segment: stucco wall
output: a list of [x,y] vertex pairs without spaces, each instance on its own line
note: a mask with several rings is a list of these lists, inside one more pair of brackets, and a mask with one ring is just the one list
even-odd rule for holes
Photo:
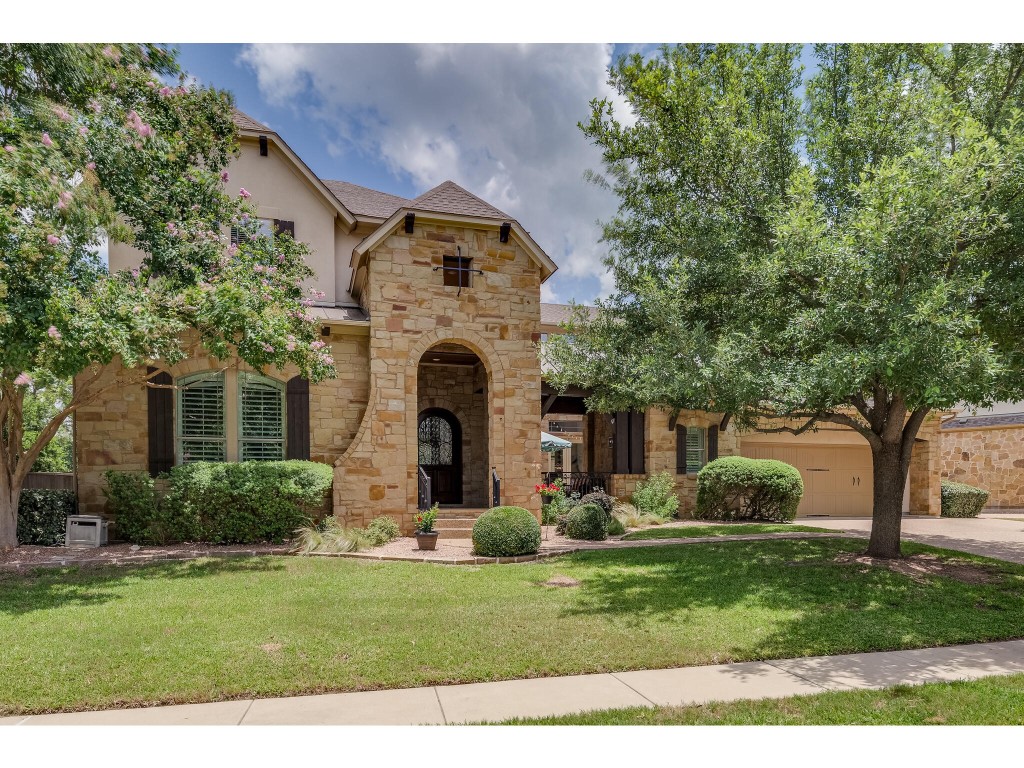
[[941,476],[945,478],[982,488],[990,492],[987,506],[991,508],[1024,508],[1024,427],[1001,428],[949,429],[942,432]]
[[[418,381],[419,362],[427,350],[440,343],[458,343],[478,355],[487,373],[487,405],[488,463],[496,468],[502,482],[502,503],[526,507],[539,516],[540,500],[534,489],[540,475],[540,365],[535,346],[540,320],[540,269],[517,242],[500,243],[497,231],[431,223],[420,216],[411,235],[398,228],[369,254],[367,280],[359,302],[371,312],[371,388],[369,405],[356,439],[336,465],[334,509],[336,516],[351,524],[363,524],[381,513],[394,517],[406,532],[412,531],[417,498],[417,417],[419,408]],[[471,288],[443,286],[442,255],[454,254],[457,246],[484,275],[474,275]]]

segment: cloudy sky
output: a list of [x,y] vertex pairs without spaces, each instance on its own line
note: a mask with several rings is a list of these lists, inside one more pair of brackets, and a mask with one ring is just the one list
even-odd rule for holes
[[601,260],[605,252],[598,223],[615,212],[615,197],[583,180],[586,169],[600,170],[600,154],[586,140],[576,124],[588,116],[590,99],[615,96],[606,83],[608,65],[628,48],[610,45],[296,45],[286,44],[232,45],[180,45],[182,66],[202,82],[233,91],[239,108],[276,129],[320,177],[345,180],[410,198],[449,178],[517,218],[561,268],[545,285],[544,300],[590,302],[612,288]]

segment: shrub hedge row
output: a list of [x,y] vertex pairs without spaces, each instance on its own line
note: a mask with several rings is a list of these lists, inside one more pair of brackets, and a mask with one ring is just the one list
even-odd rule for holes
[[16,534],[19,544],[47,546],[61,546],[65,544],[66,517],[75,513],[76,501],[74,491],[68,490],[38,489],[26,489],[21,492],[18,509]]
[[185,541],[201,541],[220,544],[239,543],[280,542],[290,538],[293,532],[311,517],[319,514],[333,481],[333,469],[328,465],[304,461],[250,462],[196,462],[175,467],[168,473],[166,494],[159,494],[151,477],[144,473],[106,472],[109,508],[115,519],[115,537],[142,544],[162,544]]
[[717,519],[726,520],[749,519],[779,522],[789,522],[795,518],[804,488],[798,469],[781,461],[730,456],[717,459],[704,466],[697,475],[697,497],[694,517],[698,519]]

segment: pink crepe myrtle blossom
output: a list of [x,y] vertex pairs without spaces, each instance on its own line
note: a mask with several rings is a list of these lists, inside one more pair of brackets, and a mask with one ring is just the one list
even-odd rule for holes
[[96,169],[96,163],[91,161],[90,162],[86,164],[86,168],[90,170],[95,171]]
[[290,352],[295,351],[296,347],[296,342],[292,341],[288,341],[285,346],[286,350]]
[[228,255],[234,257],[238,252],[238,248],[237,244],[233,243],[229,245],[227,251]]
[[301,301],[300,299],[300,304],[304,307],[308,307],[312,305],[313,303],[311,299],[302,299]]
[[326,294],[322,291],[318,290],[314,288],[309,288],[309,292],[314,298],[319,299],[324,299]]
[[274,346],[268,343],[263,343],[262,347],[266,352],[273,353],[275,350]]
[[41,141],[44,146],[48,147],[52,146],[53,142],[48,133],[49,132],[43,132],[42,136]]
[[143,311],[142,310],[141,306],[137,305],[132,308],[132,312],[135,314],[139,314]]
[[60,340],[62,336],[58,329],[52,325],[48,327],[47,333],[49,337],[56,340]]
[[58,209],[65,209],[72,200],[72,195],[69,191],[65,190],[60,192],[59,197],[57,205]]
[[318,340],[310,343],[310,348],[316,350],[322,349],[327,346],[325,342]]
[[114,49],[112,45],[107,45],[102,51],[102,53],[105,57],[113,59],[115,61],[119,61],[121,57],[120,53]]
[[257,264],[254,267],[254,271],[258,273],[263,273],[264,269],[263,265]]
[[26,373],[22,372],[15,378],[13,382],[15,386],[22,386],[22,387],[30,385],[32,382],[32,378]]
[[226,169],[220,173],[220,178],[223,183],[227,183],[229,180],[229,173]]
[[174,92],[169,86],[165,86],[159,89],[159,94],[163,97],[168,97]]
[[4,150],[8,153],[12,153],[15,152],[15,147],[9,144],[4,146]]
[[101,104],[95,100],[91,100],[88,105],[91,110],[96,114],[98,114],[101,112],[102,108]]
[[63,107],[58,105],[54,108],[54,112],[57,117],[63,121],[67,122],[71,120],[71,115]]
[[88,127],[84,125],[78,127],[78,132],[80,136],[84,137],[88,135],[89,131]]
[[321,362],[326,365],[334,365],[334,360],[331,355],[323,355],[321,358]]
[[[240,187],[239,194],[243,199],[248,199],[251,197],[251,193],[247,191],[244,187]],[[247,215],[243,216],[243,220],[247,220]]]
[[53,234],[47,235],[47,243],[54,246],[60,243],[60,238]]

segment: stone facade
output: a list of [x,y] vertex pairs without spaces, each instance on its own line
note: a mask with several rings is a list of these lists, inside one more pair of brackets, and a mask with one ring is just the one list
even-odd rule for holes
[[937,516],[941,513],[941,486],[940,467],[941,445],[940,420],[938,415],[932,415],[922,424],[914,445],[908,479],[909,489],[909,514]]
[[[539,339],[541,271],[527,252],[514,241],[500,243],[499,232],[425,221],[417,218],[413,233],[392,232],[368,256],[359,302],[370,316],[370,354],[371,376],[369,403],[356,438],[335,465],[334,514],[349,524],[362,525],[381,513],[397,519],[405,532],[411,532],[417,501],[418,449],[416,427],[420,406],[419,383],[420,364],[427,350],[442,344],[457,344],[477,355],[486,374],[487,457],[502,481],[502,503],[525,507],[539,516],[540,498],[533,490],[542,469],[539,445],[541,369],[534,343]],[[460,289],[443,285],[443,256],[456,254],[457,247],[483,274],[473,275],[471,286]]]
[[968,429],[942,429],[941,477],[988,490],[990,494],[987,506],[991,508],[1014,509],[1024,509],[1024,453],[1021,449],[1024,444],[1024,426],[1006,427],[980,427]]
[[[106,509],[104,473],[108,470],[138,472],[148,470],[148,425],[147,388],[139,382],[141,371],[128,371],[116,363],[104,368],[96,385],[105,389],[101,396],[78,411],[75,417],[75,457],[80,511],[84,514],[104,514]],[[312,460],[333,463],[351,443],[363,418],[369,393],[368,337],[361,329],[335,328],[328,339],[337,367],[337,377],[310,386],[310,447]],[[201,352],[167,369],[173,378],[226,368],[228,372],[253,370],[237,359],[228,365]],[[296,371],[271,369],[265,374],[283,382],[295,375]],[[227,407],[230,436],[234,409]],[[88,371],[78,381],[91,375]]]

